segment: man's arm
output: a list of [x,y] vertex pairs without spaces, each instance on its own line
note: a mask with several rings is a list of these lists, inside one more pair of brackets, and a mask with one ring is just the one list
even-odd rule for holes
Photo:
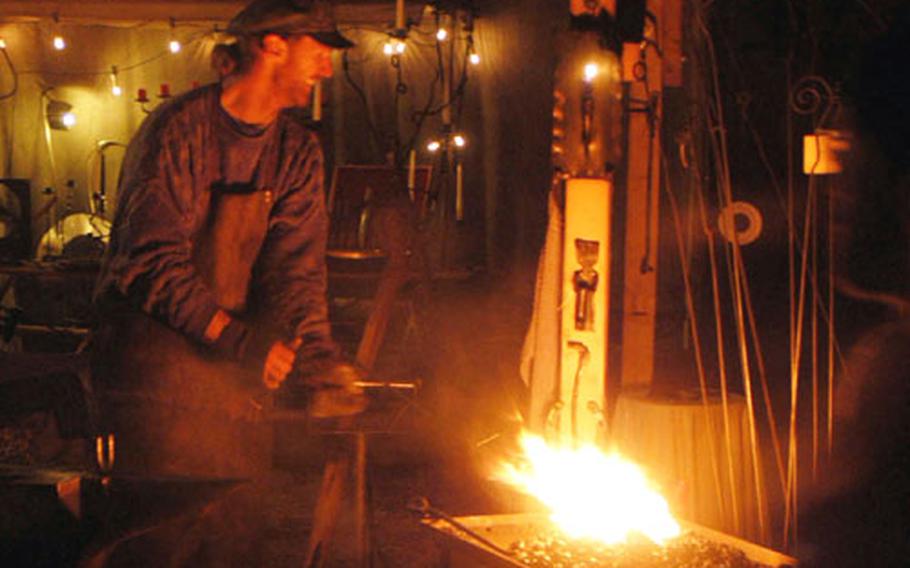
[[199,223],[196,191],[201,185],[194,175],[191,164],[202,159],[204,148],[198,139],[192,149],[189,141],[195,137],[192,127],[176,119],[169,122],[163,117],[153,116],[132,142],[125,158],[121,179],[118,211],[113,230],[109,258],[98,289],[101,295],[113,291],[132,305],[199,343],[211,345],[228,358],[261,362],[271,342],[254,338],[247,327],[220,308],[193,263],[193,238]]
[[281,327],[284,332],[301,339],[300,356],[306,358],[318,358],[336,355],[338,350],[331,337],[326,296],[327,275],[325,257],[328,224],[323,187],[323,160],[318,141],[314,135],[308,135],[304,148],[298,153],[291,165],[295,172],[291,188],[282,195],[278,196],[271,215],[269,231],[257,264],[258,296],[262,315]]
[[191,239],[196,219],[192,176],[188,166],[190,151],[183,129],[164,126],[165,118],[153,115],[131,143],[125,156],[118,192],[118,209],[112,233],[109,256],[100,284],[100,293],[115,291],[131,304],[199,342],[204,341],[206,330],[219,308],[211,293],[201,280],[193,264]]

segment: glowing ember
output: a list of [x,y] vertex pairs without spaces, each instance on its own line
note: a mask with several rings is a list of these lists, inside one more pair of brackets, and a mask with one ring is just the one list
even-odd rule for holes
[[680,527],[670,513],[666,500],[650,486],[649,482],[638,467],[617,454],[606,455],[594,446],[586,446],[575,449],[549,447],[542,438],[523,433],[521,443],[525,454],[521,464],[506,463],[496,477],[535,497],[551,510],[551,521],[570,537],[594,539],[609,544],[624,542],[633,533],[640,533],[659,545],[680,534]]

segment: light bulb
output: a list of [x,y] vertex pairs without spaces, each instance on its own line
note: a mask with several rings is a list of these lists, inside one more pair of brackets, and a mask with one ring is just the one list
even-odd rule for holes
[[478,65],[480,62],[480,58],[478,54],[473,52],[469,54],[469,62],[474,65]]
[[466,140],[463,135],[457,134],[453,136],[453,140],[455,145],[460,148],[465,146],[466,144]]
[[59,35],[55,35],[53,39],[53,46],[57,51],[62,50],[66,48],[66,43],[63,37]]
[[598,68],[597,64],[593,63],[587,63],[584,68],[584,80],[589,83],[597,76],[598,72]]
[[431,152],[435,152],[439,150],[441,146],[440,142],[436,140],[433,140],[427,144],[427,150]]
[[118,97],[122,95],[122,88],[119,86],[118,79],[117,65],[112,65],[111,68],[110,78],[111,84],[111,91],[114,96]]
[[4,38],[0,37],[0,50],[6,49],[8,47]]
[[181,51],[181,43],[177,40],[173,39],[169,41],[169,49],[172,54],[175,54]]
[[70,128],[76,124],[76,117],[74,113],[70,112],[67,112],[62,115],[62,123],[68,128]]
[[447,30],[444,28],[439,28],[436,33],[436,37],[439,42],[444,41],[447,39],[448,35]]
[[394,48],[391,42],[387,41],[383,46],[383,53],[388,56],[391,56],[394,52]]
[[395,50],[397,54],[403,54],[405,50],[406,46],[405,42],[398,40],[400,41],[397,41],[395,46]]

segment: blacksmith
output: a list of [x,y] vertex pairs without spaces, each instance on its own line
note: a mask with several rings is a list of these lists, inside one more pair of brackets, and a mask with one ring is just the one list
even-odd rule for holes
[[237,67],[219,83],[198,88],[161,105],[148,117],[128,147],[119,182],[117,210],[110,242],[95,293],[100,319],[93,352],[93,376],[102,396],[104,425],[117,436],[114,472],[210,477],[249,477],[269,466],[269,423],[263,419],[271,393],[296,369],[303,369],[312,387],[337,390],[339,415],[362,409],[362,395],[354,385],[358,373],[341,359],[330,334],[326,300],[325,248],[327,227],[323,186],[323,156],[317,137],[287,110],[308,104],[313,84],[332,75],[331,53],[352,45],[336,28],[329,2],[318,0],[254,0],[231,21],[227,31],[236,38]]

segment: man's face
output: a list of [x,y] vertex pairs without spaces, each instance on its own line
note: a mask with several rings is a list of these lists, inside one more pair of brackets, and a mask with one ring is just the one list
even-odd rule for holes
[[283,64],[278,67],[276,73],[276,82],[278,88],[287,101],[289,106],[305,106],[309,104],[311,92],[314,84],[322,79],[331,77],[333,73],[331,59],[332,48],[321,43],[309,36],[302,35],[290,37],[286,40],[288,44],[287,57]]

